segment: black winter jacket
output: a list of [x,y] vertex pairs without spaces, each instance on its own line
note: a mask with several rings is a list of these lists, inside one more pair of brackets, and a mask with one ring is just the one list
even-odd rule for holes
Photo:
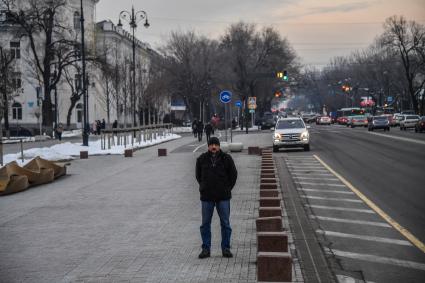
[[209,151],[199,156],[196,163],[196,178],[199,184],[200,198],[203,201],[218,201],[231,199],[231,191],[236,183],[237,177],[237,170],[231,156],[219,150],[216,154],[215,163],[212,155]]

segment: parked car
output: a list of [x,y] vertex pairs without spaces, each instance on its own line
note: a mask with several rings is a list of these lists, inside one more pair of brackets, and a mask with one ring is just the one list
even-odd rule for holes
[[392,121],[391,126],[396,127],[394,126],[398,126],[400,125],[400,121],[402,120],[404,115],[400,113],[397,113],[393,115],[393,117]]
[[317,114],[313,113],[304,113],[306,114],[302,114],[302,118],[305,123],[311,123],[315,121],[317,116],[318,116]]
[[265,112],[262,119],[261,118],[260,126],[261,130],[274,128],[276,123],[275,117],[274,117],[272,113],[268,112]]
[[390,131],[390,124],[387,116],[373,116],[370,120],[368,124],[368,130],[371,131],[375,130],[376,129],[384,129],[384,131]]
[[419,121],[420,117],[417,115],[404,115],[402,120],[400,122],[400,130],[406,130],[409,128],[415,128],[417,122]]
[[339,117],[337,119],[337,123],[341,125],[346,125],[348,120],[348,117],[344,116]]
[[368,120],[366,116],[362,115],[357,115],[359,116],[351,116],[349,122],[346,124],[348,125],[352,128],[360,126],[367,127],[368,125]]
[[316,124],[319,125],[331,125],[332,122],[330,117],[328,116],[318,116],[316,120]]
[[425,131],[425,116],[422,116],[418,121],[415,126],[415,132],[420,132]]
[[305,124],[302,118],[283,118],[279,119],[276,125],[273,137],[273,151],[275,152],[279,151],[279,148],[302,147],[306,151],[310,151],[310,138],[307,126]]

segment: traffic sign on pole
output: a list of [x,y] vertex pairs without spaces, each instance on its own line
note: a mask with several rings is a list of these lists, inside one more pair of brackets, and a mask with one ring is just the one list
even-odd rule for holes
[[239,100],[235,102],[235,106],[240,108],[241,106],[242,108],[242,102]]
[[225,90],[220,93],[220,100],[221,102],[226,104],[230,102],[231,102],[232,94],[230,91]]

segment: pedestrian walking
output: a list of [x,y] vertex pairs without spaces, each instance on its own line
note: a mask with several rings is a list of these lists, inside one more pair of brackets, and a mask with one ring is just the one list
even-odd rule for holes
[[92,125],[92,133],[96,135],[97,131],[97,121],[94,121]]
[[102,124],[100,120],[96,120],[96,125],[97,135],[100,135],[101,133],[102,128]]
[[61,141],[63,130],[64,130],[63,127],[62,123],[59,123],[55,130],[56,132],[56,136],[59,141]]
[[200,122],[199,120],[196,128],[197,128],[198,141],[201,142],[202,140],[203,133],[204,129],[204,125],[202,121],[200,119]]
[[216,209],[220,219],[221,229],[221,247],[223,256],[228,258],[233,257],[230,247],[231,233],[232,231],[230,223],[230,206],[231,192],[236,183],[237,177],[237,170],[231,156],[225,153],[220,150],[220,140],[216,137],[210,137],[208,144],[208,151],[199,156],[196,163],[196,178],[199,185],[200,196],[202,211],[202,223],[200,230],[202,241],[202,250],[198,257],[202,259],[210,256],[211,244],[211,222],[214,210]]
[[212,123],[207,123],[207,125],[205,125],[205,129],[204,130],[206,135],[207,143],[209,142],[212,131],[213,133],[213,128],[211,124]]
[[103,117],[101,124],[101,129],[104,129],[102,130],[106,129],[106,123],[104,118]]
[[197,128],[198,122],[196,118],[192,123],[192,130],[195,138],[197,138],[197,132],[198,134]]

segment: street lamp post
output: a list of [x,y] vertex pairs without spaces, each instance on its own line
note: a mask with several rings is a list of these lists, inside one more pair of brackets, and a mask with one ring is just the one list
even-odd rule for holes
[[119,22],[117,26],[122,27],[121,19],[129,23],[132,30],[132,74],[133,72],[132,79],[132,89],[131,98],[132,102],[133,120],[133,127],[136,127],[136,82],[135,78],[136,74],[135,69],[136,62],[135,61],[135,29],[137,28],[137,24],[142,20],[145,20],[144,26],[147,28],[149,27],[149,24],[146,12],[142,10],[138,11],[134,11],[134,6],[132,6],[131,12],[125,10],[120,12],[119,17]]
[[83,102],[84,105],[83,110],[83,122],[84,124],[82,133],[83,145],[84,146],[88,146],[88,107],[87,85],[86,78],[85,46],[84,29],[84,21],[83,4],[83,0],[80,1],[81,7],[81,13],[80,17],[81,29],[81,46],[82,68],[82,80]]

